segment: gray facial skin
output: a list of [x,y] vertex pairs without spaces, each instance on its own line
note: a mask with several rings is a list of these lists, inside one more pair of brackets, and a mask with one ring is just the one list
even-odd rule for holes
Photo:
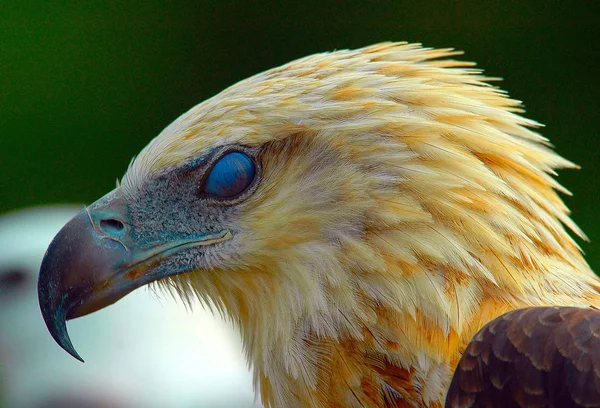
[[134,188],[120,186],[79,213],[61,229],[50,245],[42,263],[38,285],[39,302],[45,322],[51,334],[58,344],[77,359],[81,360],[70,341],[66,328],[66,320],[89,314],[115,302],[138,287],[163,278],[196,270],[209,269],[222,257],[235,256],[235,236],[240,232],[236,220],[238,198],[224,201],[203,194],[203,181],[213,162],[223,155],[222,151],[197,163],[190,163],[149,179]]

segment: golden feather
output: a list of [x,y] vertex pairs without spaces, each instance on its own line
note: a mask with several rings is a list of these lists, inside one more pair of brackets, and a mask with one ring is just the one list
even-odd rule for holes
[[249,363],[253,365],[255,384],[266,407],[442,407],[452,373],[468,342],[481,327],[504,312],[530,305],[599,305],[599,282],[583,258],[579,248],[564,226],[585,239],[583,233],[572,221],[557,191],[568,192],[554,180],[555,169],[576,167],[552,151],[546,139],[534,130],[540,125],[519,115],[522,105],[486,82],[491,81],[470,63],[450,59],[460,53],[450,49],[435,50],[407,43],[385,43],[363,48],[309,56],[246,79],[183,114],[146,147],[132,163],[119,186],[131,200],[152,179],[228,145],[256,149],[261,178],[253,193],[235,205],[240,232],[231,239],[235,254],[206,249],[209,267],[158,281],[190,302],[197,297],[231,319],[240,329]]
[[201,154],[210,146],[241,144],[247,146],[269,145],[263,156],[264,181],[242,212],[242,221],[253,234],[238,262],[209,274],[204,272],[172,278],[185,297],[192,293],[211,300],[240,327],[265,406],[333,407],[338,406],[441,406],[454,367],[467,342],[482,325],[506,311],[528,305],[598,305],[598,281],[563,225],[583,237],[555,190],[566,191],[553,179],[554,169],[575,166],[549,149],[546,139],[531,129],[540,125],[518,115],[520,104],[486,83],[487,79],[472,64],[446,59],[461,53],[451,50],[427,49],[415,44],[387,43],[356,50],[313,55],[249,78],[190,110],[167,128],[140,154],[123,180],[124,187],[134,190],[137,180]]

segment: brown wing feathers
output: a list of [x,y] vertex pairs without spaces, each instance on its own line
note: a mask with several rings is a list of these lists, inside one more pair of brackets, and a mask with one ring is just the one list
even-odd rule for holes
[[490,407],[600,407],[600,311],[593,308],[553,307],[535,307],[510,312],[492,321],[477,333],[466,349],[457,367],[448,392],[446,403],[446,408]]

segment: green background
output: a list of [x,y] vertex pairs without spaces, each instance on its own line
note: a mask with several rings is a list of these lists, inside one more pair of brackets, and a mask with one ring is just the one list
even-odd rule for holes
[[122,176],[132,156],[182,112],[233,83],[255,73],[311,53],[362,46],[386,40],[406,40],[436,47],[453,47],[467,51],[465,59],[475,61],[490,75],[504,77],[502,85],[515,98],[525,101],[529,117],[548,125],[543,132],[564,156],[582,165],[582,171],[562,171],[559,180],[576,194],[573,198],[565,197],[576,221],[589,235],[593,244],[582,243],[591,265],[600,270],[600,178],[598,135],[599,104],[600,22],[597,1],[529,2],[516,1],[478,2],[346,2],[338,1],[264,2],[130,2],[46,2],[19,1],[0,5],[0,212],[33,205],[67,202],[90,203],[114,187],[115,179]]

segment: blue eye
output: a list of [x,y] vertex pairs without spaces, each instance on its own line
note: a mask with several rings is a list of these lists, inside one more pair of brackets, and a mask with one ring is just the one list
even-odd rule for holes
[[255,165],[252,159],[245,154],[240,152],[231,152],[219,159],[213,166],[209,173],[204,186],[204,192],[216,197],[224,199],[233,198],[247,189],[251,184],[255,176]]

